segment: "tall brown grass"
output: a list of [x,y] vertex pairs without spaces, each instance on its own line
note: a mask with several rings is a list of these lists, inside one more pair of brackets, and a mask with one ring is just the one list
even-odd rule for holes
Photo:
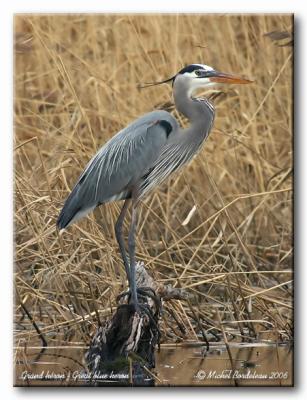
[[[66,197],[83,168],[99,147],[134,119],[153,109],[168,108],[185,126],[186,122],[172,107],[171,87],[164,85],[139,91],[137,84],[170,77],[183,66],[192,63],[206,63],[222,71],[236,73],[255,80],[252,85],[219,88],[220,94],[216,98],[216,121],[210,136],[200,155],[182,171],[148,196],[139,211],[137,258],[144,261],[150,272],[158,281],[187,289],[194,298],[189,302],[173,301],[166,306],[161,324],[163,341],[202,340],[201,331],[218,338],[288,340],[292,338],[292,137],[292,49],[285,31],[291,35],[293,19],[288,15],[17,15],[15,21],[15,238],[16,320],[22,325],[25,321],[20,302],[25,306],[49,342],[87,343],[98,323],[108,317],[116,305],[116,296],[125,288],[125,276],[114,235],[114,222],[122,204],[118,203],[103,206],[92,215],[72,227],[61,237],[56,232],[55,221]],[[16,333],[17,343],[34,343],[38,333],[31,324]],[[182,224],[195,204],[196,210],[186,225]]]

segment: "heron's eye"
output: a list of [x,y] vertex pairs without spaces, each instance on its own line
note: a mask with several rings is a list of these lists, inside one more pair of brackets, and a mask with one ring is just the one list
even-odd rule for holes
[[195,70],[195,75],[199,77],[200,75],[201,77],[201,71],[199,70]]

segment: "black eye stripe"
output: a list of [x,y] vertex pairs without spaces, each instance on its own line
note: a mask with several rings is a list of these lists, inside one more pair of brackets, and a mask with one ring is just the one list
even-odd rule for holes
[[178,72],[178,74],[190,73],[196,70],[204,70],[201,66],[192,64],[192,65],[187,66],[183,68],[183,69]]
[[201,66],[200,65],[192,64],[190,65],[185,67],[181,70],[179,71],[177,75],[186,73],[190,73],[195,72],[196,77],[199,78],[204,78],[214,76],[215,71],[207,70]]

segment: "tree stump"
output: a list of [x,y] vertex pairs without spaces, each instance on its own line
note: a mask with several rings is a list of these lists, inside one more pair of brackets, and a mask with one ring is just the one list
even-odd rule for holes
[[155,347],[159,344],[160,334],[158,326],[162,305],[162,300],[177,299],[185,299],[189,296],[181,289],[157,284],[147,272],[143,263],[139,261],[136,266],[136,280],[139,293],[138,295],[141,311],[136,313],[133,305],[127,303],[129,295],[125,294],[119,296],[120,303],[113,316],[105,325],[100,327],[94,336],[85,357],[91,378],[88,384],[100,386],[154,386],[154,375],[150,372],[155,366]]

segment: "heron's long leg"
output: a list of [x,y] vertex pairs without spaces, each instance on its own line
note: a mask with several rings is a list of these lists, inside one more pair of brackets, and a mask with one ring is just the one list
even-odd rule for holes
[[136,268],[135,251],[135,243],[136,219],[136,209],[134,201],[132,205],[131,219],[131,223],[128,236],[128,246],[130,262],[130,274],[131,282],[130,286],[132,298],[132,300],[135,306],[136,310],[138,310],[139,309],[138,304],[137,294],[136,279],[135,266]]
[[131,285],[131,281],[129,265],[128,259],[126,254],[125,245],[124,239],[122,233],[122,228],[125,217],[130,201],[130,199],[126,199],[120,213],[115,225],[115,233],[118,244],[123,261],[127,277],[129,284],[129,288]]

